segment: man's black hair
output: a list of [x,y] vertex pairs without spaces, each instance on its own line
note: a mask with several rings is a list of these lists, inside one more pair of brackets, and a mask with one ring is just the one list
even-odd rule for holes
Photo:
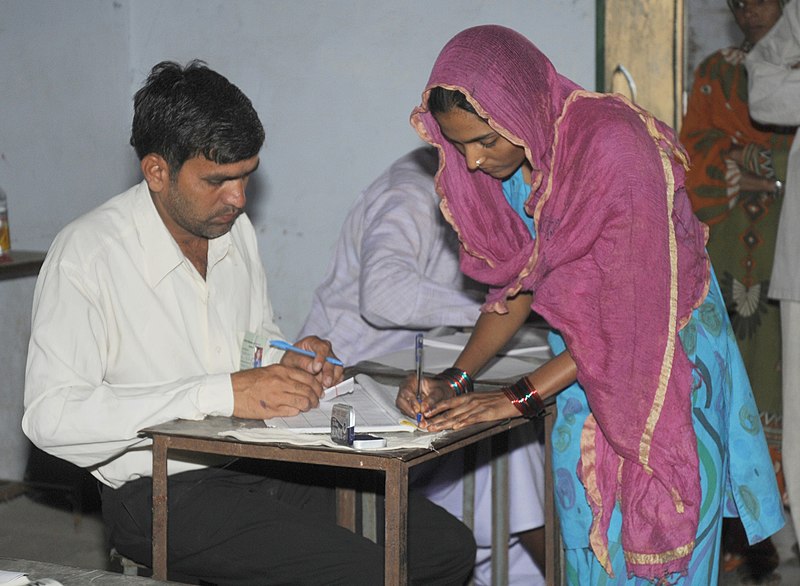
[[176,174],[186,160],[200,155],[219,164],[233,163],[256,156],[265,138],[263,127],[251,102],[240,90],[223,76],[207,67],[203,61],[193,60],[184,67],[175,62],[164,61],[154,66],[143,87],[134,96],[134,115],[130,141],[140,160],[152,153],[160,155],[167,161],[171,173]]

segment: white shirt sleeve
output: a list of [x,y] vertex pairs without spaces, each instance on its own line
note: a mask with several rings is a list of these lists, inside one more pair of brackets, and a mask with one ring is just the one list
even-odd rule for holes
[[[38,447],[83,467],[94,466],[114,457],[142,441],[137,432],[146,427],[179,418],[200,419],[207,415],[229,415],[232,409],[227,398],[233,396],[229,374],[197,375],[161,383],[113,384],[103,380],[109,364],[118,358],[108,355],[116,346],[108,341],[112,331],[91,292],[81,284],[83,280],[69,264],[60,262],[41,275],[34,298],[34,315],[26,376],[25,414],[22,421],[25,432]],[[139,380],[149,380],[144,372]]]
[[[39,448],[90,470],[105,483],[117,488],[128,480],[152,474],[151,439],[139,437],[142,429],[180,418],[195,420],[214,415],[227,416],[233,413],[233,393],[230,375],[241,367],[244,337],[250,333],[259,338],[283,338],[272,317],[265,276],[252,226],[245,214],[239,218],[230,233],[209,242],[208,267],[204,279],[180,251],[155,210],[145,184],[141,184],[75,221],[55,238],[36,283],[26,375],[23,430]],[[170,474],[206,466],[209,459],[170,455]],[[280,360],[281,352],[264,348],[264,366]]]
[[[465,278],[454,269],[458,264],[456,243],[452,229],[443,222],[433,195],[417,185],[405,184],[398,188],[392,188],[383,193],[378,201],[379,211],[370,210],[371,220],[365,227],[361,244],[360,313],[371,325],[383,328],[428,329],[442,325],[457,326],[473,325],[479,314],[478,294],[464,289]],[[432,178],[429,191],[433,190]]]

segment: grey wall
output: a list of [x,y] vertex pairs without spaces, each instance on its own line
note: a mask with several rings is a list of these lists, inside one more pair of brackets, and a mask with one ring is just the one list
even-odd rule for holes
[[[401,0],[73,0],[0,0],[0,185],[9,195],[12,248],[45,250],[63,225],[139,180],[137,162],[127,142],[132,111],[131,97],[153,65],[160,60],[202,58],[249,94],[267,129],[267,145],[249,193],[248,209],[257,228],[278,322],[290,338],[300,328],[348,207],[362,188],[396,157],[420,144],[407,122],[440,48],[455,32],[474,24],[497,23],[514,27],[537,43],[563,73],[593,90],[595,0]],[[0,282],[0,324],[4,345],[0,357],[0,478],[20,479],[24,468],[27,444],[18,429],[22,406],[22,387],[33,279]]]
[[[46,250],[54,235],[65,223],[104,200],[134,177],[133,162],[125,140],[132,79],[129,64],[129,11],[127,5],[109,1],[74,1],[0,0],[0,186],[8,193],[12,248]],[[21,480],[29,447],[20,429],[25,359],[30,328],[30,311],[35,277],[21,279],[0,281],[0,334],[3,346],[0,352],[0,479]]]
[[[497,2],[450,0],[389,2],[372,0],[304,1],[200,2],[187,0],[170,2],[138,1],[131,4],[131,67],[138,82],[154,62],[166,58],[182,61],[198,56],[225,73],[253,99],[267,130],[267,144],[248,208],[258,229],[278,322],[290,338],[299,330],[350,201],[396,157],[420,143],[408,121],[441,46],[456,32],[474,24],[493,22],[513,26],[536,41],[566,74],[587,85],[594,79],[594,1],[520,0]],[[188,32],[177,36],[163,33],[175,25]]]
[[736,24],[732,14],[725,0],[686,0],[686,57],[687,61],[685,87],[687,91],[691,88],[694,71],[703,59],[721,48],[731,46],[738,46],[743,40],[743,35]]

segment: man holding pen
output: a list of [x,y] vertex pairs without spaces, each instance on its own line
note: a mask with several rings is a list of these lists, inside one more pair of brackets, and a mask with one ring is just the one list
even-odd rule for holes
[[[138,430],[178,418],[195,419],[216,415],[261,419],[291,415],[317,407],[323,389],[341,380],[342,371],[327,341],[308,335],[290,353],[270,346],[269,340],[285,340],[274,320],[254,229],[244,211],[246,183],[257,168],[265,131],[248,98],[224,77],[196,61],[186,66],[164,61],[154,67],[143,88],[136,93],[131,143],[139,156],[144,181],[66,226],[54,241],[37,282],[27,368],[23,430],[39,448],[86,468],[102,483],[103,514],[111,545],[125,556],[148,566],[151,562],[151,441],[138,436]],[[336,525],[331,470],[170,452],[169,463],[169,576],[218,584],[381,584],[383,573],[383,547]],[[409,497],[409,571],[412,581],[427,584],[461,584],[470,570],[475,548],[468,530],[453,517],[423,499]]]

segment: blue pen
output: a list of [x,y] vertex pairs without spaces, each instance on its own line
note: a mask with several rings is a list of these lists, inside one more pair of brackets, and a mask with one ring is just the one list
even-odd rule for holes
[[[423,333],[417,333],[415,341],[415,356],[416,378],[417,385],[416,392],[416,397],[419,405],[421,404],[422,396],[421,398],[422,377],[423,367],[422,369],[423,351]],[[422,414],[419,411],[416,416],[416,419],[418,426],[421,421]]]
[[[312,351],[300,348],[281,340],[270,340],[269,345],[278,349],[297,353],[314,358],[317,355]],[[344,366],[343,362],[333,357],[325,357],[325,360],[330,363],[339,366]]]

